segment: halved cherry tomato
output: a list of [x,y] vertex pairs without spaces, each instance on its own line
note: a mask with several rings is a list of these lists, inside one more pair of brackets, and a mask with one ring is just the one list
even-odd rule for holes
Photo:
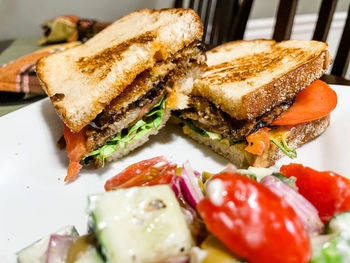
[[[208,230],[220,240],[237,255],[251,263],[257,262],[262,263],[280,262],[287,263],[299,263],[308,262],[311,257],[311,250],[308,235],[304,228],[302,223],[292,208],[288,205],[286,201],[276,195],[263,185],[243,175],[230,172],[226,172],[215,175],[210,179],[209,184],[217,180],[222,183],[222,189],[218,189],[220,198],[213,203],[208,196],[198,204],[197,209],[204,220]],[[223,202],[217,202],[221,197]],[[214,195],[217,199],[218,192]]]
[[120,188],[126,188],[136,186],[148,186],[160,184],[170,184],[174,176],[177,165],[169,162],[164,156],[160,156],[133,164],[115,176],[111,178],[106,182],[105,186],[105,190],[108,191]]
[[332,216],[338,213],[350,210],[350,180],[335,173],[328,171],[320,172],[300,164],[292,163],[288,165],[283,165],[280,169],[280,173],[287,177],[293,176],[297,178],[296,185],[298,188],[298,192],[314,205],[318,211],[320,217],[323,222],[328,222]]
[[263,153],[264,149],[269,147],[270,143],[269,137],[268,128],[264,127],[246,137],[247,143],[248,141],[248,146],[244,149],[247,151],[251,153],[256,155],[260,155]]
[[74,180],[82,167],[81,163],[80,165],[80,160],[83,158],[86,153],[86,138],[85,140],[86,129],[84,128],[80,131],[77,133],[73,133],[65,124],[64,129],[64,136],[66,143],[66,148],[67,154],[70,160],[70,163],[68,169],[67,176],[66,176],[64,181],[67,181]]
[[329,114],[334,110],[337,104],[337,96],[336,92],[331,89],[326,83],[320,80],[316,80],[296,95],[296,99],[293,105],[286,111],[270,124],[273,125],[293,125],[318,119],[323,117]]

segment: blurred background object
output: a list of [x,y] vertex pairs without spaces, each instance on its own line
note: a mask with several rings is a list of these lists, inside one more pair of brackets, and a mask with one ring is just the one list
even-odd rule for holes
[[41,27],[43,31],[44,37],[39,40],[37,44],[41,45],[65,42],[71,42],[78,41],[85,42],[92,37],[98,33],[110,24],[110,22],[104,22],[98,21],[91,19],[83,19],[73,15],[66,15],[64,16],[59,16],[49,20],[42,24]]

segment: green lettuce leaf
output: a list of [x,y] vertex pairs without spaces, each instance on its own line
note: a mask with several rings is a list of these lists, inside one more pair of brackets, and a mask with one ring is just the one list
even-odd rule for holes
[[127,133],[123,131],[119,131],[114,138],[110,140],[103,146],[98,149],[93,151],[83,158],[83,160],[88,157],[95,157],[101,164],[103,167],[105,159],[112,155],[117,149],[117,145],[125,149],[126,149],[127,145],[131,143],[135,140],[139,139],[145,135],[154,128],[156,130],[158,130],[161,124],[164,111],[165,107],[165,97],[163,97],[150,111],[149,113],[145,114],[143,118],[136,122],[134,125],[127,129]]

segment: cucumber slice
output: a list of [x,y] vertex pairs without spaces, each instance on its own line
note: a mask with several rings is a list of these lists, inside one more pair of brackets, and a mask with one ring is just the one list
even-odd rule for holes
[[309,263],[346,263],[350,262],[350,240],[346,239],[339,235],[337,235],[330,241],[325,243],[322,247],[319,247],[314,250],[312,259]]
[[76,262],[82,263],[86,262],[95,263],[103,262],[103,260],[97,249],[97,240],[94,234],[90,233],[91,234],[84,235],[77,238],[74,241],[71,245],[66,256],[66,258],[65,263],[78,263]]
[[77,260],[73,263],[102,263],[104,262],[101,256],[98,252],[96,248],[90,248]]
[[[50,239],[50,235],[39,240],[18,252],[16,253],[17,257],[17,261],[20,263],[41,263],[42,259],[48,248],[49,243]],[[74,226],[66,226],[57,231],[55,234],[64,235],[70,235],[74,237],[78,237],[78,232]]]
[[319,236],[325,238],[326,242],[319,245],[313,249],[313,255],[311,263],[346,263],[350,262],[350,211],[341,213],[333,217],[328,223],[326,227],[326,231],[327,235]]
[[167,259],[181,256],[188,255],[193,243],[191,235],[182,213],[178,202],[172,190],[166,185],[159,185],[147,187],[135,187],[126,189],[122,189],[101,194],[89,196],[89,208],[92,218],[92,228],[96,234],[103,253],[109,263],[144,262],[160,262]]
[[348,238],[350,238],[350,211],[348,211],[336,215],[329,221],[326,227],[326,231],[328,234],[339,233],[343,236],[345,236]]

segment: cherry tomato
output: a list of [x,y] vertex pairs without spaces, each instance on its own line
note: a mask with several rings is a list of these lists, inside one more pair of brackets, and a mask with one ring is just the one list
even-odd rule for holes
[[350,210],[350,180],[335,173],[328,171],[320,172],[300,164],[283,165],[280,170],[281,174],[287,177],[293,176],[297,178],[296,185],[298,188],[298,192],[314,205],[318,211],[320,217],[323,222],[329,221],[332,216],[338,213]]
[[175,175],[175,171],[178,165],[173,164],[166,160],[166,157],[160,156],[133,164],[115,176],[111,178],[106,182],[105,186],[105,190],[108,191],[115,189],[122,188],[126,188],[136,186],[148,186],[160,184],[170,184],[170,183]]
[[198,205],[197,209],[202,217],[209,231],[219,239],[236,254],[249,262],[253,263],[257,262],[262,263],[276,263],[280,262],[287,263],[297,263],[308,262],[311,257],[311,250],[308,236],[301,221],[291,207],[281,198],[276,195],[264,186],[246,176],[231,172],[223,172],[212,177],[209,182],[211,184],[216,180],[221,181],[222,188],[220,192],[221,202],[216,201],[212,202],[209,197],[204,198]]

